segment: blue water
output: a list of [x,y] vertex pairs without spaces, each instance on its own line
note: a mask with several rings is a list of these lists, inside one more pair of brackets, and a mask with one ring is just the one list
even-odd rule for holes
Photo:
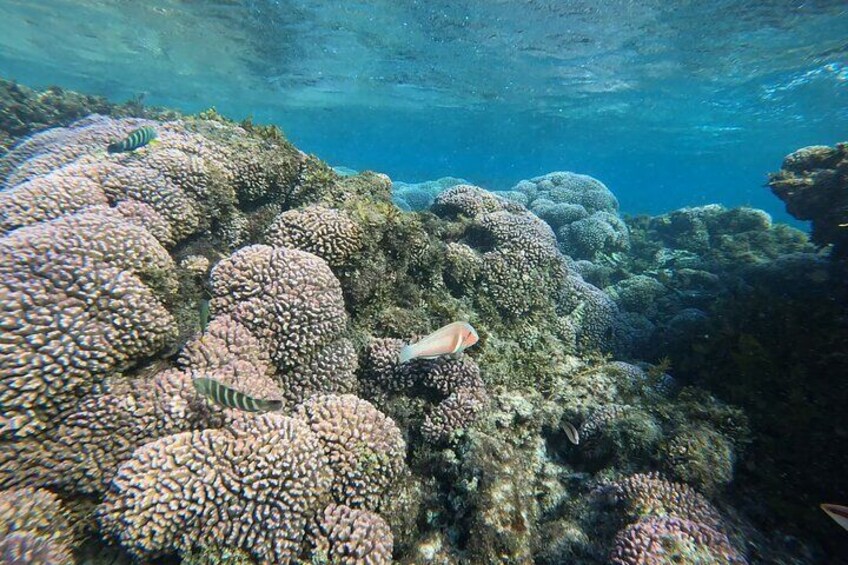
[[595,1],[587,0],[368,1],[246,0],[240,1],[0,0],[0,74],[36,87],[54,84],[119,100],[142,94],[147,102],[194,111],[214,105],[223,114],[279,124],[297,145],[335,165],[383,171],[396,180],[420,181],[453,174],[491,189],[507,189],[520,180],[555,170],[571,170],[599,177],[616,193],[626,213],[657,212],[710,202],[757,206],[786,221],[781,203],[763,187],[767,172],[777,170],[784,155],[805,144],[834,144],[848,133],[848,5],[843,1]]

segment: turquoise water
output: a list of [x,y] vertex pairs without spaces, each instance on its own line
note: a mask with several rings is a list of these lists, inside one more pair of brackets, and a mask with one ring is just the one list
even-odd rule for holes
[[120,100],[143,94],[147,102],[196,111],[213,105],[224,114],[279,124],[298,146],[336,165],[384,171],[396,180],[420,181],[453,174],[492,189],[507,189],[520,180],[555,170],[571,170],[599,177],[617,194],[624,211],[657,213],[681,206],[718,202],[728,205],[751,204],[786,220],[782,207],[762,186],[767,172],[778,170],[782,157],[799,146],[838,142],[848,126],[848,10],[842,1],[695,2],[631,1],[379,1],[344,3],[295,0],[193,1],[3,0],[0,22],[0,74],[33,86],[55,84]]

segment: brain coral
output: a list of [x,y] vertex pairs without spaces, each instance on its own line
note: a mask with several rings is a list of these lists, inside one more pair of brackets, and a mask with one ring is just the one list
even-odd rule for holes
[[39,421],[54,416],[112,371],[125,368],[136,360],[150,355],[163,348],[176,334],[175,321],[158,297],[168,297],[175,286],[173,261],[163,247],[145,230],[126,222],[108,208],[95,208],[88,211],[19,229],[0,239],[0,253],[7,258],[0,266],[0,327],[0,402],[4,407],[0,430],[24,434],[40,426]]
[[687,483],[695,485],[705,492],[713,492],[731,482],[734,475],[735,453],[733,444],[725,435],[705,425],[692,425],[677,431],[668,441],[663,451],[663,462],[666,469],[676,478]]
[[565,203],[582,206],[590,214],[600,211],[614,212],[618,210],[618,203],[615,197],[604,184],[590,176],[568,172],[553,172],[545,175],[533,178],[528,181],[522,181],[512,189],[526,193],[530,201],[530,209],[533,210],[533,202],[538,199],[544,199],[556,203]]
[[351,395],[323,395],[310,398],[296,409],[295,416],[305,421],[318,438],[328,457],[329,465],[334,472],[332,491],[336,502],[354,507],[378,510],[382,500],[405,467],[406,444],[396,424],[368,402]]
[[484,213],[501,211],[505,209],[512,210],[524,208],[523,207],[473,185],[464,184],[455,186],[439,194],[436,198],[432,207],[434,213],[446,216],[453,216],[461,214],[472,218]]
[[202,334],[188,343],[182,350],[178,360],[181,366],[197,373],[213,370],[230,364],[236,361],[249,361],[262,372],[269,373],[273,370],[270,358],[267,350],[262,344],[246,327],[227,315],[220,315],[211,320]]
[[610,255],[615,252],[626,251],[630,246],[629,231],[623,220],[613,213],[603,211],[595,213],[588,217],[576,220],[562,227],[556,232],[562,252],[572,257],[580,259],[593,259],[599,254]]
[[364,235],[358,224],[349,218],[345,212],[317,205],[313,205],[300,209],[289,210],[279,214],[268,229],[266,236],[267,243],[274,246],[289,247],[312,253],[322,258],[331,266],[341,266],[362,248]]
[[393,538],[391,530],[384,520],[378,515],[366,510],[352,508],[344,505],[330,504],[316,518],[310,536],[316,557],[326,559],[331,563],[341,565],[390,565],[392,561]]
[[29,532],[14,532],[0,539],[0,563],[7,565],[65,565],[73,562],[72,552],[67,548],[53,541]]
[[654,518],[644,518],[622,530],[615,539],[615,545],[609,559],[612,565],[670,565],[676,563],[702,563],[730,565],[743,565],[747,562],[732,546],[727,536],[703,524],[671,517]]
[[263,562],[292,563],[299,553],[309,521],[324,505],[333,474],[325,459],[319,439],[302,421],[274,413],[234,419],[231,429],[211,429],[171,435],[138,448],[130,459],[121,466],[98,513],[102,527],[136,555],[143,557],[172,552],[186,552],[197,546],[219,545],[244,549]]
[[345,327],[347,320],[340,284],[324,261],[311,253],[285,248],[276,248],[264,245],[253,245],[241,249],[215,266],[211,274],[211,283],[214,296],[211,306],[216,315],[227,314],[243,325],[270,350],[270,357],[279,368],[284,370],[308,363],[323,347],[334,341]]
[[75,539],[75,535],[70,523],[70,516],[57,496],[47,490],[28,488],[11,489],[0,492],[0,563],[21,564],[64,565],[72,562],[71,554]]
[[391,391],[400,391],[421,383],[446,396],[460,387],[484,387],[479,368],[471,358],[464,356],[457,359],[442,357],[431,359],[418,359],[402,364],[398,363],[398,353],[408,341],[392,338],[373,338],[365,349],[365,372],[370,383],[381,389]]
[[591,177],[568,172],[555,172],[518,183],[514,189],[526,195],[528,208],[555,230],[562,252],[576,259],[591,259],[600,253],[607,254],[627,250],[630,244],[627,226],[618,216],[618,202],[615,197],[603,183]]

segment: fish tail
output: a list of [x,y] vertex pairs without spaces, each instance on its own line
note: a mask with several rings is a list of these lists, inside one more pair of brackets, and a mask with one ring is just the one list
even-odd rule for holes
[[412,345],[405,345],[400,349],[398,357],[398,363],[403,364],[413,359],[414,357],[414,350]]
[[279,411],[282,407],[282,400],[268,400],[256,399],[255,403],[258,409],[262,411]]

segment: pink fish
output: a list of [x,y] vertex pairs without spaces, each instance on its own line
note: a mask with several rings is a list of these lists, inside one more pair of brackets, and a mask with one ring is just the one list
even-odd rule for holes
[[834,504],[828,504],[826,503],[819,506],[835,521],[844,529],[848,530],[848,507]]
[[445,355],[458,353],[475,344],[479,339],[478,334],[468,322],[453,322],[439,329],[415,343],[406,345],[400,350],[398,361],[401,364],[417,358],[432,359]]

